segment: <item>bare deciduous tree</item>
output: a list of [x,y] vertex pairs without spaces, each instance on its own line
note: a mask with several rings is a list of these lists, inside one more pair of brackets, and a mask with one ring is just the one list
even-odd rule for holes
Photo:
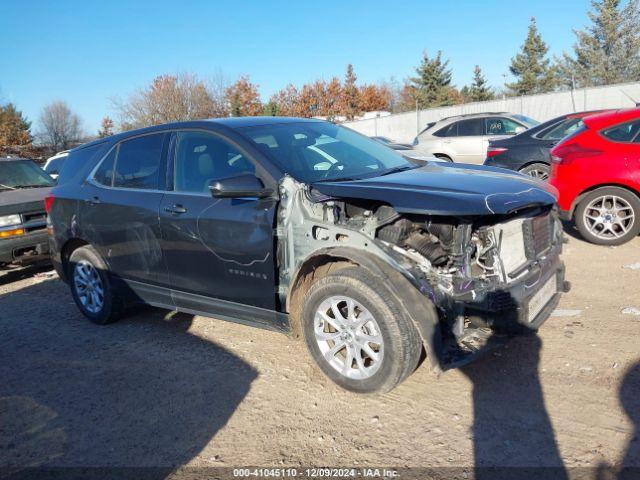
[[80,117],[71,111],[65,101],[54,101],[43,108],[40,117],[40,124],[41,130],[39,134],[40,142],[56,151],[67,149],[80,140],[82,134]]
[[219,77],[208,85],[193,74],[182,74],[176,75],[163,75],[155,78],[149,86],[139,90],[129,97],[128,101],[122,102],[117,100],[113,101],[115,109],[119,111],[121,124],[121,129],[126,130],[170,122],[227,116],[228,112],[223,97],[224,93],[223,80]]

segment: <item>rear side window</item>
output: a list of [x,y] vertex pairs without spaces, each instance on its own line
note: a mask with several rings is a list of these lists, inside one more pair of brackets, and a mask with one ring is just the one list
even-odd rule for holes
[[558,140],[563,138],[566,136],[571,134],[583,126],[582,119],[578,118],[574,118],[565,120],[558,125],[553,128],[539,138],[546,140]]
[[458,127],[457,136],[479,136],[483,135],[483,127],[481,119],[471,119],[458,122]]
[[453,137],[458,135],[457,130],[458,132],[458,122],[453,123],[453,124],[446,126],[434,133],[435,136],[442,137]]
[[638,137],[640,130],[640,121],[637,121],[613,127],[602,131],[602,135],[615,142],[632,142],[634,141],[640,143],[640,139]]
[[159,189],[159,175],[163,144],[164,134],[151,134],[124,141],[119,145],[115,168],[115,173],[113,185],[117,187],[139,189]]
[[117,146],[111,150],[107,156],[102,162],[99,167],[94,176],[94,181],[103,185],[108,186],[112,186],[113,182],[113,175],[115,160],[117,153]]

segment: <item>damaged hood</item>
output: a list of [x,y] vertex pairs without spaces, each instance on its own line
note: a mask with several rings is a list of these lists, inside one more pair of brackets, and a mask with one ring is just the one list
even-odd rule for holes
[[321,193],[334,197],[375,200],[387,203],[399,212],[462,216],[469,215],[506,214],[526,207],[550,205],[555,203],[557,195],[555,188],[546,183],[518,173],[498,168],[461,164],[439,163],[430,163],[422,167],[381,176],[356,180],[338,181],[322,181],[313,183],[313,187]]

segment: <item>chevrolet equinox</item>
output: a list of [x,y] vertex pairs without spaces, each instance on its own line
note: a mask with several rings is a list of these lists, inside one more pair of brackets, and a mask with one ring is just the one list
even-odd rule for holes
[[423,356],[434,371],[462,365],[514,335],[537,331],[568,287],[559,255],[563,239],[555,205],[556,190],[543,182],[501,169],[413,160],[351,130],[321,120],[253,117],[194,121],[155,126],[100,139],[71,150],[45,206],[49,215],[49,240],[54,264],[82,313],[96,324],[107,324],[121,317],[129,305],[139,303],[276,330],[304,340],[313,360],[328,377],[345,389],[365,393],[389,391],[412,373]]

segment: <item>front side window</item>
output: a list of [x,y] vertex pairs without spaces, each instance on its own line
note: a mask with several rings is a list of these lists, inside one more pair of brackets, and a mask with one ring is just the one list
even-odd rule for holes
[[164,134],[151,134],[123,141],[119,145],[115,168],[114,180],[113,184],[115,187],[139,189],[159,189],[159,175],[162,153]]
[[6,190],[52,186],[54,181],[38,166],[30,160],[18,160],[16,161],[0,161],[0,190]]
[[[205,193],[209,191],[209,185],[213,181],[245,173],[255,174],[255,166],[233,145],[221,137],[208,132],[194,131],[184,131],[177,134],[176,152],[174,167],[174,190],[181,192]],[[268,142],[263,143],[268,148]]]
[[471,119],[458,122],[458,127],[457,136],[479,136],[483,135],[483,127],[481,119]]
[[238,130],[259,148],[285,173],[289,174],[298,180],[308,183],[325,180],[344,180],[350,178],[362,178],[374,176],[416,167],[399,154],[378,142],[346,128],[325,122],[301,122],[273,125],[266,125],[242,128]]
[[510,119],[502,117],[494,117],[490,118],[485,118],[485,129],[486,135],[513,135],[517,133],[516,129],[523,126],[518,123]]
[[628,123],[616,126],[602,131],[602,135],[613,141],[618,142],[631,142],[635,140],[638,141],[637,137],[640,131],[640,121]]
[[559,140],[571,134],[583,126],[582,118],[573,118],[571,119],[566,119],[543,135],[540,138],[544,140]]

